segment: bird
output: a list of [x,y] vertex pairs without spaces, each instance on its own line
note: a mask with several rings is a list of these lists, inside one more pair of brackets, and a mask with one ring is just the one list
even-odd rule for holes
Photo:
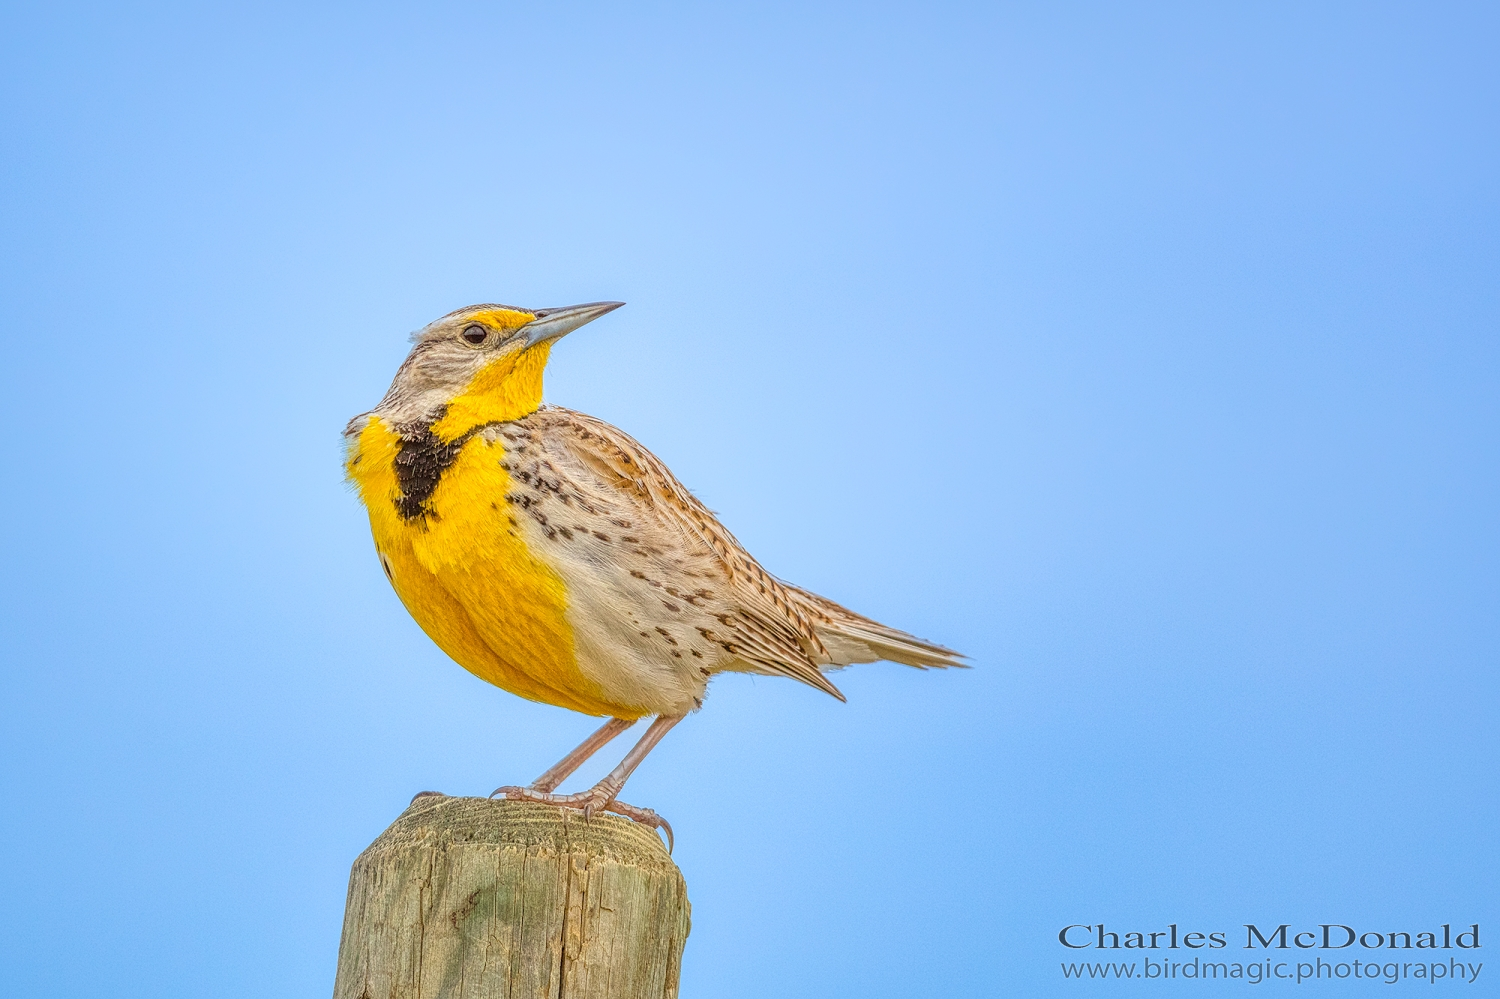
[[[578,411],[543,403],[543,374],[556,341],[625,303],[596,302],[544,310],[485,303],[455,310],[411,334],[412,347],[378,406],[349,420],[344,433],[346,476],[366,509],[379,564],[410,616],[446,654],[477,677],[521,697],[608,719],[593,735],[527,786],[503,786],[490,795],[579,809],[588,817],[607,810],[663,831],[670,849],[672,828],[657,812],[618,800],[626,780],[671,728],[701,707],[711,678],[726,671],[790,677],[844,701],[826,671],[884,659],[920,668],[966,666],[962,654],[874,621],[770,574],[656,456],[617,427]],[[654,720],[618,766],[594,786],[573,795],[555,789],[605,744],[647,716]]]

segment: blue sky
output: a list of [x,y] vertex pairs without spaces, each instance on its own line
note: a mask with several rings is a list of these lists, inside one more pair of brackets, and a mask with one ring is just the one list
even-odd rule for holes
[[379,571],[359,504],[340,480],[339,429],[383,393],[415,327],[471,301],[553,306],[610,298],[630,304],[554,350],[547,397],[615,422],[662,456],[774,573],[973,656],[974,670],[929,674],[881,663],[841,674],[847,706],[790,682],[732,676],[648,759],[625,796],[672,819],[695,913],[682,978],[686,996],[972,996],[1122,991],[1061,981],[1058,929],[1073,922],[1145,930],[1334,922],[1411,930],[1497,918],[1497,454],[1500,174],[1495,14],[1485,5],[1059,5],[379,6],[5,5],[0,39],[5,441],[0,776],[6,806],[0,985],[11,996],[322,996],[330,991],[349,862],[423,788],[474,795],[539,773],[596,723],[489,688],[446,659],[406,616]]

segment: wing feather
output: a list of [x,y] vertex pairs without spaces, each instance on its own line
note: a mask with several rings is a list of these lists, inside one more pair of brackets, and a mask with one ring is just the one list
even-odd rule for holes
[[719,618],[729,633],[730,651],[762,672],[784,675],[816,687],[842,700],[843,696],[818,667],[832,658],[792,589],[764,570],[698,499],[691,494],[659,459],[623,431],[598,419],[562,407],[546,406],[535,415],[546,418],[548,432],[541,436],[549,447],[563,447],[574,463],[587,467],[618,495],[628,496],[639,518],[657,522],[689,543],[706,547],[714,554],[732,594],[735,612]]
[[765,570],[718,520],[653,454],[620,429],[587,415],[556,406],[545,406],[530,417],[544,432],[538,436],[553,458],[595,477],[605,493],[631,510],[632,519],[654,524],[691,549],[711,552],[728,588],[729,609],[718,617],[726,650],[758,672],[789,676],[845,700],[837,688],[823,674],[824,669],[885,659],[921,668],[963,666],[960,654],[863,617],[823,597],[783,582]]

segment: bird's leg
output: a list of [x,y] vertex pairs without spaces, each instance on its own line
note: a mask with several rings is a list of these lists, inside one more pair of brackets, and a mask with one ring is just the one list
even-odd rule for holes
[[552,791],[595,753],[614,738],[634,724],[637,719],[611,718],[599,729],[557,763],[536,779],[530,786],[531,790],[547,793]]
[[[652,810],[629,805],[615,799],[632,773],[667,732],[685,716],[658,716],[639,741],[613,771],[590,789],[576,794],[558,795],[531,788],[509,786],[498,788],[491,795],[503,794],[506,799],[546,803],[581,809],[587,818],[597,811],[613,811],[641,823],[665,830],[670,851],[673,838],[670,825]],[[605,728],[595,735],[602,735]]]

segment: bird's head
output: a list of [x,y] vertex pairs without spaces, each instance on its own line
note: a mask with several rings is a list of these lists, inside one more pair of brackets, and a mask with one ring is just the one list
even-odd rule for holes
[[351,421],[350,430],[358,430],[370,416],[378,417],[395,427],[430,424],[432,432],[447,442],[480,425],[517,419],[535,411],[541,403],[543,373],[553,341],[624,304],[620,302],[600,302],[562,308],[532,310],[493,304],[472,306],[449,313],[413,334],[413,346],[384,398],[374,410]]

